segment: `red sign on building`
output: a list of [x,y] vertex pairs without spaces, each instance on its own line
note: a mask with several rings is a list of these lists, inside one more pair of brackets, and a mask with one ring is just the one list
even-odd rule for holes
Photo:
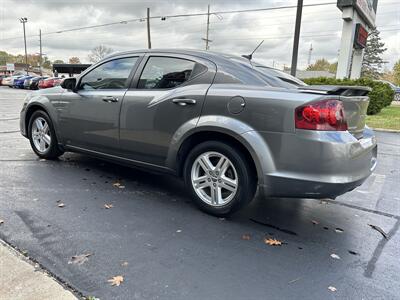
[[368,36],[368,31],[359,23],[357,23],[356,26],[354,41],[354,47],[358,49],[361,49],[365,48]]

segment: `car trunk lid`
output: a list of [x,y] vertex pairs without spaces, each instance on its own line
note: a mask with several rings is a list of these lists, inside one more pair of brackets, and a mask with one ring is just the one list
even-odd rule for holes
[[349,132],[358,139],[362,138],[363,134],[369,101],[367,94],[371,91],[371,88],[362,86],[344,86],[322,85],[316,85],[314,86],[307,86],[297,88],[301,92],[335,96],[341,100],[343,104]]

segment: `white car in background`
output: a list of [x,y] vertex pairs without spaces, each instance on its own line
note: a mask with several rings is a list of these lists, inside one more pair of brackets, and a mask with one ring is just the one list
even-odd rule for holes
[[9,86],[11,89],[13,86],[14,79],[17,79],[23,76],[21,75],[14,75],[16,76],[12,76],[4,78],[3,77],[2,84],[2,85],[7,86]]

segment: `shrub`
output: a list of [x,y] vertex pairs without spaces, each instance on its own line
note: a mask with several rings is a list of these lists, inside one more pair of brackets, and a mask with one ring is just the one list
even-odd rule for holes
[[394,92],[387,83],[380,82],[365,78],[355,79],[356,80],[348,79],[340,79],[321,77],[313,78],[305,79],[304,82],[310,85],[337,85],[360,86],[367,86],[372,88],[372,91],[368,95],[370,100],[367,112],[368,115],[376,114],[380,112],[382,108],[390,105],[392,100],[394,96]]

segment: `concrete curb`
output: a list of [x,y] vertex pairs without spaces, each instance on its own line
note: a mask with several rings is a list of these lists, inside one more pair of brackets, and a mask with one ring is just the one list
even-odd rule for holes
[[400,133],[400,130],[389,129],[377,128],[371,128],[372,130],[380,132],[385,132],[396,133]]
[[0,239],[0,275],[1,299],[44,299],[75,300],[79,299],[72,293],[68,290],[54,278],[37,264],[35,264],[26,257],[21,254],[5,242]]

